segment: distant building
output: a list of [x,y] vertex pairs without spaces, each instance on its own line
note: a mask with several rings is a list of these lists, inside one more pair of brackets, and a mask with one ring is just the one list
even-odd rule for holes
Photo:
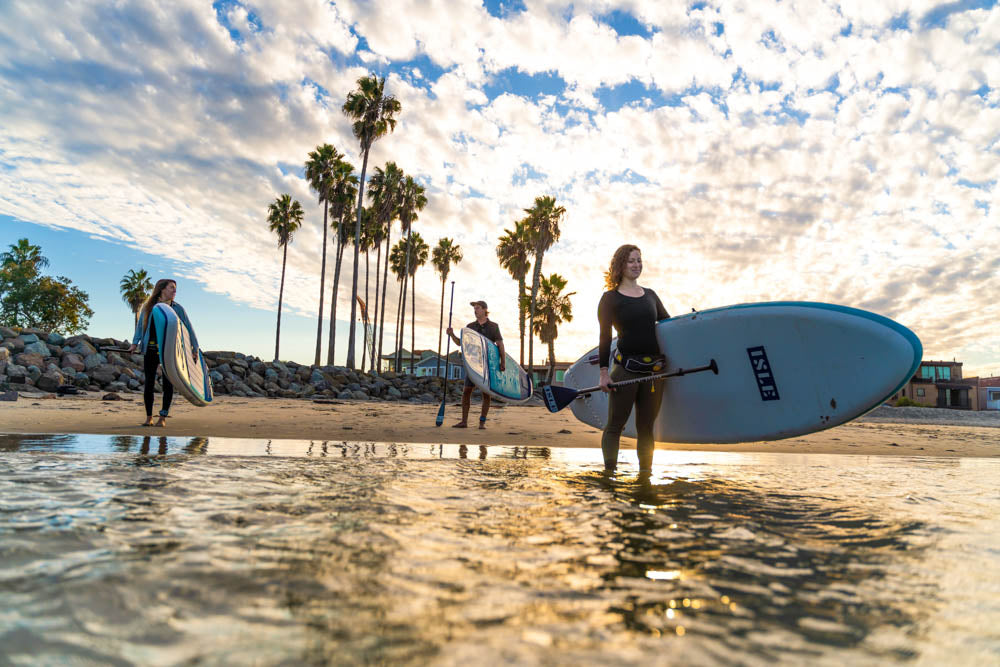
[[986,378],[979,378],[978,387],[980,409],[987,410],[1000,410],[1000,376],[995,376]]
[[[415,350],[413,356],[413,366],[417,377],[433,377],[438,376],[438,367],[440,363],[440,376],[444,378],[446,371],[450,379],[464,380],[465,372],[460,351],[450,353],[450,365],[443,354],[439,357],[435,350]],[[404,349],[401,354],[399,368],[395,367],[396,356],[394,352],[382,355],[380,366],[381,371],[393,371],[405,375],[414,374],[410,364],[411,360],[410,352]]]
[[980,410],[979,378],[962,378],[962,362],[932,361],[922,361],[915,374],[892,400],[904,397],[929,407],[976,410]]

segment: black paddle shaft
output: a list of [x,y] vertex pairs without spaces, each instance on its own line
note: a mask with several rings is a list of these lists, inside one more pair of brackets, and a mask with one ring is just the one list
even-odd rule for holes
[[[678,377],[689,374],[711,370],[714,374],[718,374],[718,367],[715,360],[711,359],[709,364],[703,366],[687,369],[679,368],[672,372],[651,375],[645,377],[611,383],[608,387],[613,389],[619,387],[673,377]],[[577,395],[580,396],[590,394],[601,390],[601,386],[597,386],[587,389],[577,390]]]

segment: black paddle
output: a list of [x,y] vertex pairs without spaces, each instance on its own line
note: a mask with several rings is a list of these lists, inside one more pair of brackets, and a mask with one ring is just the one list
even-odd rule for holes
[[[554,413],[560,411],[578,397],[588,395],[601,390],[600,386],[593,387],[579,390],[565,387],[547,385],[542,388],[543,397],[550,412]],[[671,377],[677,377],[689,374],[710,370],[717,375],[719,371],[715,360],[711,359],[709,365],[688,369],[679,369],[666,373],[650,375],[645,377],[622,381],[610,384],[609,387],[613,389],[619,387]]]
[[118,352],[122,352],[126,353],[130,352],[130,348],[125,347],[125,348],[114,346],[101,346],[100,349],[101,351]]
[[[446,369],[443,398],[436,418],[435,426],[439,427],[443,424],[445,408],[448,395],[450,353],[450,347],[451,337],[449,334],[446,349]],[[454,291],[455,281],[452,281],[451,295],[450,299],[448,328],[451,329]]]

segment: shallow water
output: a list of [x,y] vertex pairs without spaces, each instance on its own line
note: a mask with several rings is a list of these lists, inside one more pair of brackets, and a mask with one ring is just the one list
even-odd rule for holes
[[1000,460],[658,452],[652,477],[638,478],[628,463],[613,478],[602,475],[599,450],[188,438],[0,435],[0,663],[159,664],[394,663],[693,664],[997,664],[1000,660]]

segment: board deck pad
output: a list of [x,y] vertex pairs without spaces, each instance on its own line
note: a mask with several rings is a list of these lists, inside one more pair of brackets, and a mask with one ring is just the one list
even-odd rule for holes
[[533,389],[532,379],[509,354],[505,355],[505,371],[500,372],[500,355],[498,346],[474,330],[467,328],[463,328],[460,335],[463,360],[467,376],[474,385],[491,396],[512,403],[523,403],[531,398]]
[[[667,358],[667,370],[698,367],[716,359],[720,374],[699,373],[665,380],[653,438],[660,442],[695,443],[726,443],[774,440],[802,435],[840,425],[876,408],[895,393],[915,374],[922,356],[922,346],[915,333],[890,319],[870,312],[837,305],[809,302],[771,302],[739,305],[691,313],[657,322],[656,333],[660,348]],[[603,430],[607,420],[608,400],[602,391],[572,401],[571,411],[582,422]],[[566,371],[564,386],[580,389],[599,385],[598,349],[592,349]],[[636,437],[634,413],[627,424],[623,435]]]

